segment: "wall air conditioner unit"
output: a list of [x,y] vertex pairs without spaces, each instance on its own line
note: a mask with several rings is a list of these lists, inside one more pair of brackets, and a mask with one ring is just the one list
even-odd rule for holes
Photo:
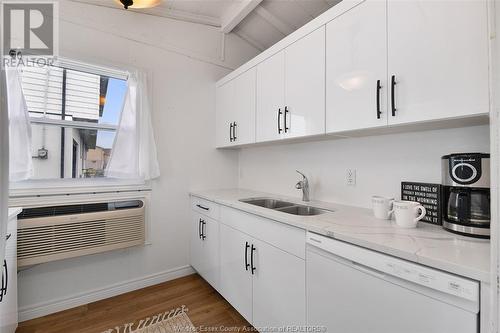
[[24,210],[18,217],[19,221],[18,228],[18,266],[22,267],[64,259],[71,258],[145,244],[145,209],[143,200],[128,201],[97,203],[74,204],[69,205],[29,208]]

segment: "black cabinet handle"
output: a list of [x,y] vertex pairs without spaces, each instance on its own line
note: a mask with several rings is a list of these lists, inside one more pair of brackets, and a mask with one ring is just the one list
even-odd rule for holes
[[285,106],[284,119],[284,132],[287,133],[289,129],[289,127],[287,125],[287,115],[289,112],[288,108],[289,107]]
[[6,287],[5,284],[5,269],[4,269],[6,261],[4,259],[4,265],[2,267],[2,276],[0,290],[0,303],[2,302],[4,294],[4,291]]
[[206,227],[206,223],[203,219],[201,229],[201,239],[204,240],[206,239],[206,234],[205,232],[206,230],[205,225]]
[[283,131],[281,127],[281,115],[284,113],[280,110],[282,109],[280,107],[278,110],[277,122],[278,126],[278,132],[280,135],[282,131]]
[[3,294],[5,295],[7,294],[8,286],[8,267],[7,262],[8,261],[4,260],[5,274],[5,286]]
[[233,131],[233,125],[234,124],[230,123],[230,132],[229,130],[230,136],[230,142],[233,142],[233,133],[232,135]]
[[235,122],[233,122],[233,141],[236,141],[237,140],[236,131],[237,123]]
[[380,91],[382,87],[381,85],[381,81],[379,80],[377,80],[376,93],[376,103],[377,119],[381,119],[381,112],[382,114],[380,107]]
[[199,233],[199,237],[201,240],[202,236],[202,221],[203,221],[200,217],[199,221],[199,225],[198,229]]
[[248,249],[250,246],[248,243],[247,241],[245,244],[245,269],[247,272],[250,266],[248,263]]
[[251,272],[253,276],[256,270],[256,267],[254,265],[254,253],[256,249],[252,243],[251,248]]
[[199,204],[195,205],[199,208],[200,208],[207,211],[210,209]]
[[396,80],[395,75],[392,75],[391,80],[391,99],[392,115],[393,117],[396,116],[396,111],[397,111],[395,103],[395,92]]

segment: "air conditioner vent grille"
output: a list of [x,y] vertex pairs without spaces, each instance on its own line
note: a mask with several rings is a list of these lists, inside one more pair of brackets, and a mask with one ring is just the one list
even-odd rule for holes
[[133,209],[82,214],[78,215],[25,219],[20,221],[20,227],[18,231],[18,263],[20,267],[62,259],[74,257],[144,244],[145,238],[144,207]]

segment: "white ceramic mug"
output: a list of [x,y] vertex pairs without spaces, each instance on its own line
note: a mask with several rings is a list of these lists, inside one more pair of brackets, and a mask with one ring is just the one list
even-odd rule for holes
[[[393,209],[391,213],[393,212],[395,216],[397,226],[404,228],[415,228],[417,224],[426,214],[426,209],[420,203],[412,201],[394,201],[393,205]],[[420,210],[420,215],[417,214]]]
[[394,198],[390,198],[381,196],[372,196],[372,204],[374,216],[379,219],[384,219],[386,220],[391,218],[391,212],[394,200]]

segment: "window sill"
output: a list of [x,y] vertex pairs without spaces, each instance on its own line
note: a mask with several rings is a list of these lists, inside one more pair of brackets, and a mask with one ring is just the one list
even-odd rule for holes
[[102,193],[117,192],[140,191],[148,191],[152,189],[150,183],[143,180],[129,180],[107,179],[55,179],[53,180],[32,180],[20,182],[11,182],[9,194],[11,198],[34,196],[57,195],[83,194],[88,193]]

